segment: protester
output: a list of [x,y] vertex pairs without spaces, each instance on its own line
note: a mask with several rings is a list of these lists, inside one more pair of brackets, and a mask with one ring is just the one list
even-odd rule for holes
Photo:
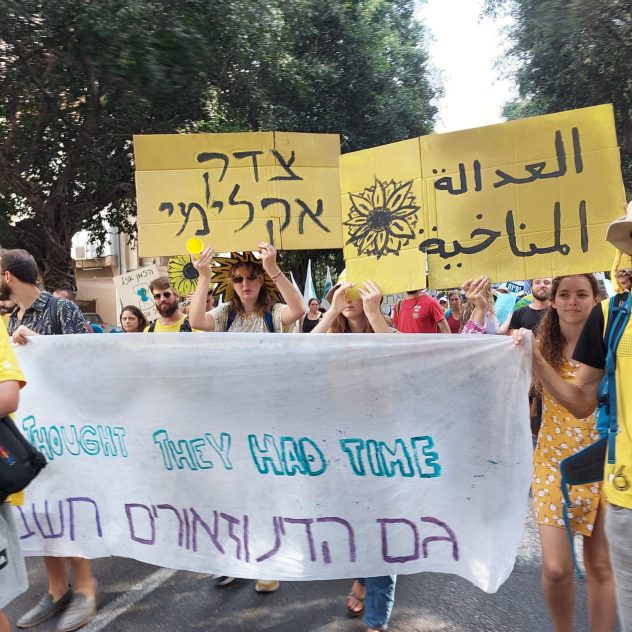
[[462,287],[467,299],[467,309],[468,315],[466,319],[465,314],[465,310],[462,311],[461,318],[461,326],[460,333],[465,334],[486,334],[486,322],[488,318],[490,297],[489,299],[489,281],[487,276],[482,276],[477,278],[466,280]]
[[452,334],[459,333],[461,326],[460,320],[461,320],[462,301],[461,294],[458,290],[453,290],[448,294],[449,308],[445,314],[447,323]]
[[[61,298],[72,302],[76,304],[76,293],[73,288],[67,287],[62,287],[55,290],[52,294],[55,298]],[[88,333],[103,333],[103,329],[99,326],[94,327],[92,323],[86,320],[86,326]]]
[[[190,304],[189,315],[192,326],[203,331],[277,333],[288,332],[294,329],[297,322],[304,314],[303,298],[280,269],[276,261],[277,251],[270,243],[260,242],[261,262],[257,261],[250,253],[223,258],[223,265],[217,266],[217,292],[223,292],[227,302],[209,311],[205,310],[209,286],[213,273],[211,265],[214,261],[214,252],[212,248],[205,249],[193,262],[199,273],[198,284]],[[277,591],[281,583],[276,580],[259,580],[254,584],[257,592],[267,593]],[[217,587],[224,586],[234,581],[234,577],[220,576],[214,581]],[[279,293],[287,304],[278,301]]]
[[[494,334],[498,333],[498,322],[495,315],[494,306],[494,300],[491,285],[487,279],[486,284],[479,280],[486,277],[479,277],[476,287],[477,298],[480,304],[484,300],[485,308],[485,312],[479,324],[484,328],[482,333],[489,334]],[[467,292],[469,281],[463,286],[468,301],[461,313],[460,324],[462,330],[466,324],[470,320],[474,309],[474,303],[470,301]]]
[[531,289],[533,300],[527,305],[513,312],[509,320],[509,325],[505,328],[501,328],[500,333],[509,333],[513,330],[523,328],[533,331],[544,315],[549,304],[549,300],[551,289],[552,278],[548,277],[546,278],[537,278],[531,280]]
[[126,333],[136,333],[143,332],[147,325],[147,320],[141,310],[137,307],[133,305],[126,305],[121,311],[119,319],[121,323],[122,330]]
[[[8,497],[4,503],[0,504],[0,632],[11,632],[11,624],[6,614],[2,611],[11,601],[28,589],[28,582],[24,560],[20,546],[20,540],[13,519],[13,514],[10,505],[22,505],[23,495],[17,494]],[[25,378],[18,364],[10,344],[7,332],[4,328],[0,327],[0,418],[10,414],[17,409],[19,398],[19,390],[25,383]]]
[[[192,326],[203,331],[260,332],[289,332],[294,328],[296,323],[304,314],[305,310],[302,297],[278,266],[276,260],[277,251],[271,244],[261,241],[261,263],[250,254],[238,255],[223,260],[224,265],[217,272],[217,293],[224,291],[226,302],[206,313],[205,308],[207,288],[212,276],[211,264],[214,259],[214,251],[210,248],[203,251],[194,263],[200,274],[198,285],[191,302],[189,317]],[[287,304],[278,301],[282,298]]]
[[392,314],[392,321],[397,330],[403,333],[438,333],[452,333],[446,319],[445,314],[439,302],[424,292],[419,290],[406,292],[406,298],[396,303]]
[[180,309],[179,304],[181,298],[171,286],[169,278],[165,276],[154,278],[150,283],[149,288],[154,300],[159,317],[144,328],[145,332],[167,333],[184,332],[191,332],[192,330],[189,319]]
[[[565,458],[583,449],[599,438],[594,415],[579,420],[553,397],[545,386],[542,390],[542,421],[534,454],[534,469],[532,486],[534,511],[539,530],[542,553],[542,587],[556,630],[563,632],[573,630],[574,572],[573,558],[564,524],[564,513],[559,464]],[[551,305],[537,327],[535,343],[542,358],[567,382],[572,383],[576,378],[579,364],[571,359],[581,331],[592,309],[600,298],[598,285],[594,275],[575,275],[554,278],[551,287]],[[596,483],[572,487],[570,494],[572,506],[568,512],[572,532],[583,535],[583,551],[587,580],[591,630],[612,631],[616,621],[614,581],[604,528],[604,513],[600,505],[600,485]]]
[[438,300],[441,307],[444,311],[444,312],[448,310],[449,306],[448,296],[440,296]]
[[[34,259],[26,250],[3,250],[0,254],[0,300],[12,300],[17,304],[10,317],[7,331],[16,344],[27,344],[30,336],[45,335],[87,333],[86,322],[76,304],[67,300],[54,297],[37,287],[38,268]],[[90,621],[96,613],[96,580],[93,575],[90,560],[81,558],[43,557],[48,577],[48,589],[36,606],[18,620],[17,626],[21,628],[34,627],[49,620],[59,612],[65,610],[56,628],[58,632],[76,630]],[[66,569],[67,561],[71,566],[73,577],[73,588],[69,587]]]
[[630,291],[632,288],[632,268],[625,268],[617,271],[616,275],[618,283],[620,284],[623,289]]
[[[616,416],[618,427],[615,442],[615,463],[606,463],[603,487],[608,503],[605,526],[615,578],[616,595],[621,629],[627,632],[632,630],[632,548],[630,542],[632,531],[632,457],[632,390],[629,386],[632,381],[632,355],[628,352],[632,347],[632,318],[624,329],[616,356],[615,374],[616,388]],[[603,336],[610,305],[609,299],[593,308],[578,339],[572,358],[579,363],[574,383],[566,382],[547,361],[537,344],[533,345],[534,370],[544,386],[558,402],[576,417],[583,418],[591,414],[597,405],[598,386],[604,373],[607,350]],[[632,255],[632,202],[627,206],[627,215],[611,223],[607,232],[606,239],[625,254]],[[626,303],[630,308],[630,291],[626,290],[616,299],[619,304]],[[521,344],[525,332],[519,331],[514,334],[514,343]]]
[[[361,299],[349,299],[345,294],[354,286],[346,281],[338,284],[327,294],[327,301],[332,305],[314,329],[312,333],[386,333],[394,331],[386,323],[380,309],[382,295],[377,285],[371,281],[368,281],[357,289]],[[386,630],[394,602],[396,575],[361,578],[355,579],[347,599],[347,612],[352,617],[364,615],[364,620],[370,632]]]
[[318,299],[314,298],[311,298],[308,303],[308,311],[302,320],[300,330],[304,333],[309,333],[315,328],[322,316],[322,312],[320,310],[320,305]]

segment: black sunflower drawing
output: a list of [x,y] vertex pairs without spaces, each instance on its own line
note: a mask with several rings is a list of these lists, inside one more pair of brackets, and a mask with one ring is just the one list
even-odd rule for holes
[[375,255],[378,259],[389,253],[398,255],[400,250],[410,242],[415,236],[414,230],[418,220],[417,213],[420,208],[415,202],[415,198],[411,191],[413,181],[401,182],[382,182],[376,178],[374,186],[367,188],[360,194],[349,194],[352,206],[344,225],[348,227],[349,237],[346,243],[354,246],[360,255]]
[[170,258],[168,264],[168,275],[172,288],[182,297],[186,297],[196,289],[199,274],[197,270],[193,265],[189,256],[178,255]]

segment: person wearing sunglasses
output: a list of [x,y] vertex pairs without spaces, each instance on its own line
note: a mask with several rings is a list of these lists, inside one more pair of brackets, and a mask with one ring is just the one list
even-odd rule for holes
[[616,272],[617,280],[621,287],[625,290],[631,291],[632,287],[632,268],[623,268],[625,269],[620,269]]
[[[267,332],[280,333],[293,331],[297,321],[306,313],[301,295],[280,269],[276,261],[277,251],[271,244],[262,241],[259,246],[262,259],[258,260],[250,253],[234,253],[229,257],[216,260],[222,264],[211,267],[214,259],[213,248],[206,248],[193,263],[199,273],[197,289],[192,298],[189,312],[190,326],[204,331],[229,332]],[[227,302],[209,311],[205,310],[207,291],[214,272],[213,281],[217,283],[216,294],[224,293]]]
[[188,317],[180,310],[179,303],[181,298],[172,288],[168,277],[162,276],[153,280],[150,284],[149,288],[160,317],[145,327],[144,331],[149,333],[158,332],[158,333],[191,332],[192,330]]
[[[230,257],[218,258],[214,266],[214,249],[206,248],[193,262],[199,273],[198,283],[189,307],[189,318],[192,326],[199,330],[215,332],[288,333],[295,330],[296,323],[305,313],[302,296],[280,269],[276,260],[277,251],[271,244],[264,242],[259,244],[261,259],[257,260],[252,253],[231,253]],[[206,311],[206,300],[212,275],[216,294],[223,293],[227,302],[210,310]],[[255,584],[255,591],[262,593],[270,593],[279,589],[281,583],[277,580],[259,580]],[[232,583],[236,578],[224,575],[215,577],[215,587],[222,587]]]

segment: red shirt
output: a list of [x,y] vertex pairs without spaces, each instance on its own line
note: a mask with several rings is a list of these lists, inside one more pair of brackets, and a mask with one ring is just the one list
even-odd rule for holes
[[394,326],[402,333],[437,333],[437,324],[441,321],[445,319],[445,313],[437,300],[422,292],[418,297],[407,298],[397,303],[393,312],[392,318]]

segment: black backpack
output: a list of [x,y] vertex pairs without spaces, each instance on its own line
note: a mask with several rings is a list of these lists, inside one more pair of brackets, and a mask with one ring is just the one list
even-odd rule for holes
[[[188,317],[186,317],[179,327],[179,332],[192,332],[192,329]],[[157,321],[155,320],[150,323],[148,327],[147,332],[154,333]]]

